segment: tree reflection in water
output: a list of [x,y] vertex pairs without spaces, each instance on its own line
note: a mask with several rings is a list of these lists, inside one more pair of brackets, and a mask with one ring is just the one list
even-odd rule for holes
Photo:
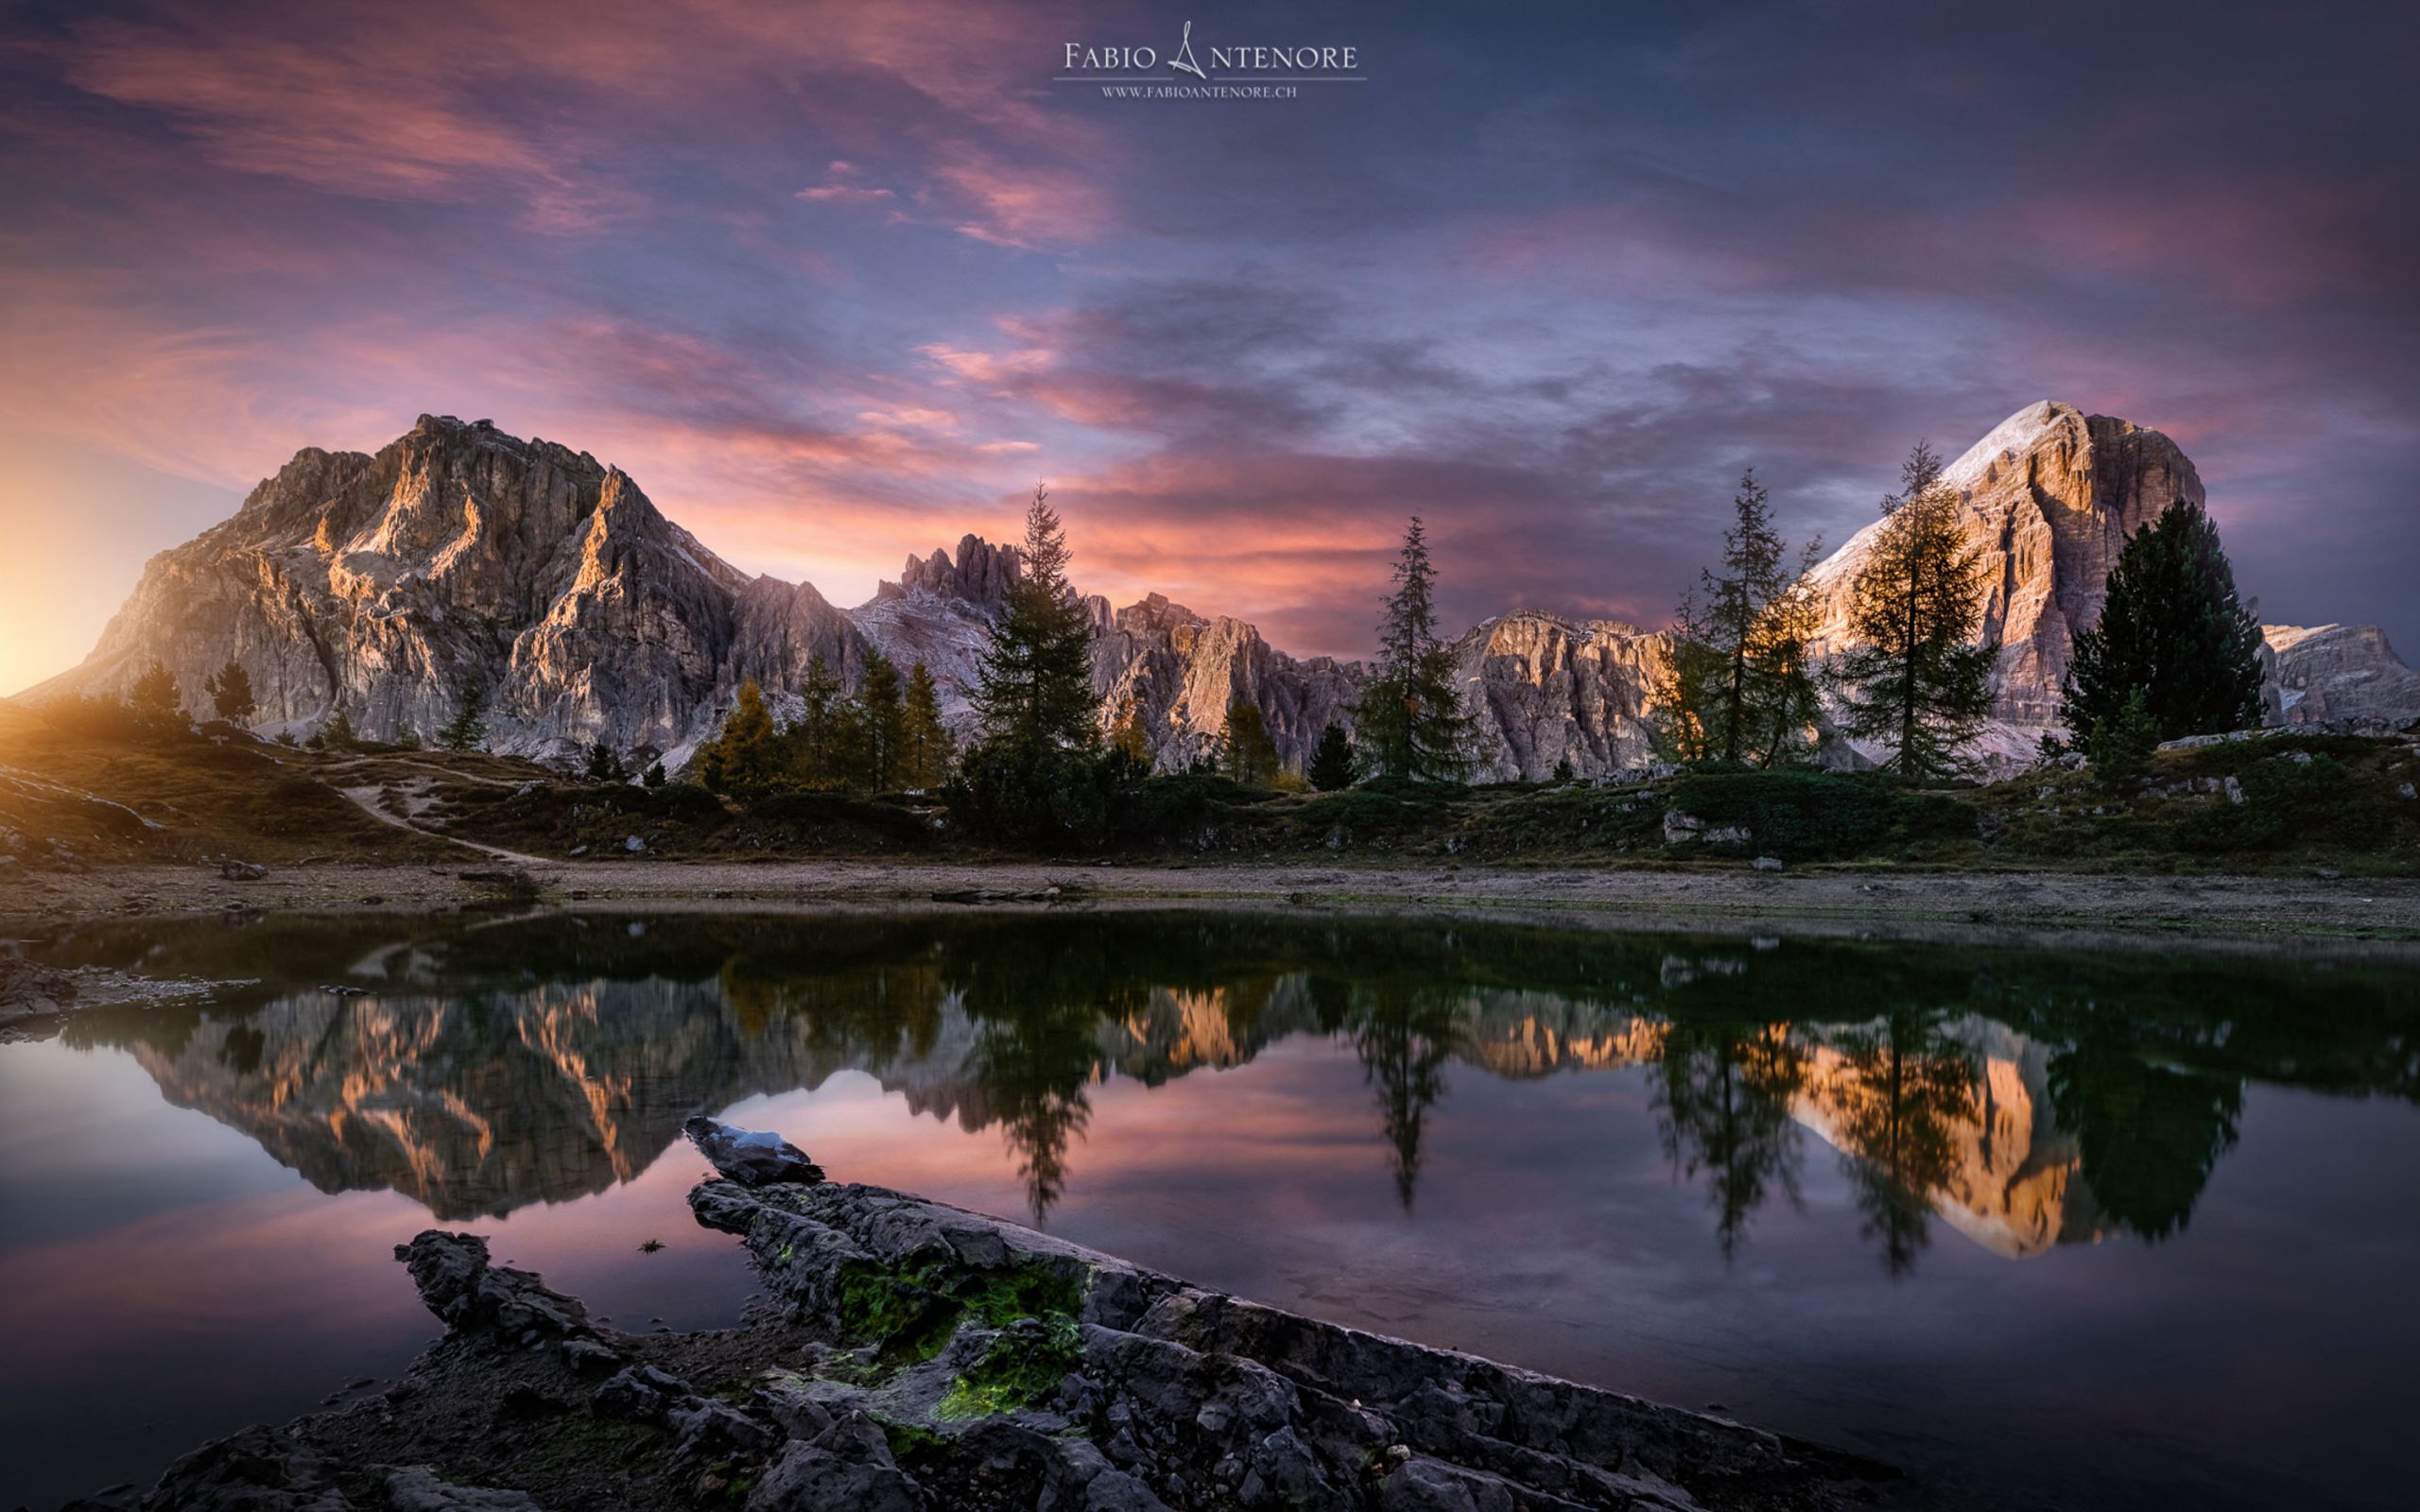
[[2182,1230],[2221,1156],[2237,1143],[2243,1084],[2232,1078],[2152,1063],[2108,1030],[2100,1028],[2051,1060],[2048,1079],[2058,1122],[2076,1133],[2084,1178],[2106,1217],[2152,1242]]
[[1836,1035],[1834,1042],[1843,1057],[1840,1073],[1830,1079],[1840,1112],[1834,1128],[1863,1220],[1860,1230],[1877,1242],[1890,1273],[1904,1275],[1928,1242],[1932,1196],[1946,1187],[1962,1160],[1955,1133],[1963,1124],[1978,1124],[1979,1138],[1988,1138],[1989,1121],[1976,1118],[1975,1093],[1979,1078],[1969,1050],[1941,1035],[1939,1011],[1905,1005],[1890,1010],[1878,1022]]
[[1791,1110],[1806,1081],[1809,1055],[1783,1023],[1679,1022],[1667,1028],[1655,1070],[1654,1100],[1664,1153],[1680,1176],[1705,1177],[1716,1220],[1716,1239],[1726,1263],[1734,1258],[1751,1218],[1775,1190],[1795,1205],[1802,1130]]
[[1446,1063],[1456,1057],[1464,1023],[1459,994],[1421,988],[1397,980],[1386,980],[1351,994],[1348,1029],[1367,1083],[1376,1093],[1384,1134],[1392,1152],[1392,1176],[1399,1204],[1407,1213],[1412,1210],[1421,1160],[1421,1146],[1426,1111],[1444,1094]]
[[[2341,966],[1840,942],[1740,942],[1497,925],[1169,912],[923,916],[543,915],[510,921],[351,916],[83,925],[35,947],[50,962],[239,980],[215,1006],[95,1012],[67,1022],[69,1041],[125,1048],[172,1099],[239,1129],[325,1191],[392,1187],[449,1219],[593,1192],[628,1178],[672,1143],[686,1115],[861,1070],[924,1114],[1000,1132],[1038,1222],[1069,1192],[1105,1079],[1157,1086],[1206,1066],[1237,1067],[1290,1037],[1341,1040],[1358,1059],[1401,1208],[1413,1209],[1436,1106],[1461,1076],[1642,1074],[1664,1159],[1704,1191],[1718,1249],[1733,1257],[1768,1204],[1797,1199],[1807,1131],[1840,1150],[1864,1230],[1893,1276],[1917,1263],[1936,1214],[2010,1257],[2118,1228],[2152,1242],[2178,1233],[2238,1131],[2246,1079],[2420,1101],[2420,977],[2398,961]],[[368,996],[332,997],[322,982],[350,982]]]

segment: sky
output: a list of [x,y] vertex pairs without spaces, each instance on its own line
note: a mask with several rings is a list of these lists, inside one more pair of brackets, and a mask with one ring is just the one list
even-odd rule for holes
[[[213,524],[301,446],[373,451],[438,412],[594,452],[738,567],[812,582],[841,605],[966,531],[1009,540],[1036,479],[1049,480],[1086,590],[1239,615],[1295,653],[1363,654],[1405,517],[1429,522],[1448,629],[1523,605],[1658,625],[1719,541],[1738,472],[1754,466],[1789,535],[1838,542],[1866,522],[1918,438],[1953,455],[2011,412],[2047,397],[2168,431],[2198,463],[2242,586],[2271,623],[2376,622],[2420,652],[2420,9],[2401,5],[1737,3],[815,4],[790,0],[421,0],[413,5],[15,3],[0,22],[0,689],[17,689],[80,659],[152,555]],[[1100,83],[1062,82],[1067,44],[1175,52],[1188,20],[1194,46],[1353,46],[1354,81],[1303,83],[1293,98],[1105,98]]]

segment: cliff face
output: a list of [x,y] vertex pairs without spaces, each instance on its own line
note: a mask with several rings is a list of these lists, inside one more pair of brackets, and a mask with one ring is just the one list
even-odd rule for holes
[[1320,657],[1301,662],[1270,646],[1253,625],[1223,616],[1208,620],[1155,593],[1116,612],[1111,627],[1094,644],[1094,672],[1107,719],[1114,726],[1131,713],[1138,718],[1162,766],[1175,767],[1214,750],[1226,730],[1228,710],[1239,696],[1257,706],[1284,761],[1298,769],[1305,765],[1322,733],[1331,719],[1351,728],[1351,709],[1364,677],[1362,666]]
[[1592,777],[1644,765],[1653,757],[1652,704],[1655,686],[1664,672],[1672,639],[1668,631],[1649,633],[1618,621],[1576,622],[1540,611],[1523,610],[1483,623],[1459,641],[1455,651],[1468,707],[1476,713],[1480,777],[1484,780],[1546,780],[1566,760],[1576,776]]
[[[2105,599],[2105,581],[2128,538],[2179,500],[2204,503],[2204,488],[2192,464],[2166,435],[2046,400],[2013,415],[1945,469],[1942,481],[1960,495],[1966,541],[1978,551],[1988,586],[1980,640],[2001,646],[1992,676],[1993,717],[1981,742],[1987,752],[2029,759],[2042,734],[2055,730],[2075,634],[2096,623]],[[1879,521],[1862,529],[1809,575],[1821,607],[1821,643],[1826,649],[1846,646],[1854,580],[1869,561]]]
[[[148,563],[142,581],[84,665],[31,693],[125,693],[154,660],[171,668],[189,709],[208,708],[203,681],[232,658],[246,666],[260,700],[255,728],[308,735],[341,705],[367,737],[434,733],[452,718],[467,680],[486,686],[491,747],[562,761],[594,741],[683,764],[752,679],[783,708],[817,656],[853,686],[870,648],[931,671],[954,733],[976,732],[971,698],[989,635],[1023,571],[1019,551],[974,537],[907,563],[868,603],[843,611],[808,585],[740,574],[660,513],[631,478],[582,453],[447,418],[428,417],[376,455],[305,450],[254,490],[234,517]],[[2099,617],[2106,576],[2127,537],[2175,501],[2204,496],[2192,464],[2160,433],[2046,401],[2013,415],[1945,471],[1991,583],[1982,635],[2001,644],[1983,753],[2025,761],[2055,720],[2075,634]],[[1583,778],[1638,766],[1651,758],[1653,692],[1670,647],[1669,633],[1523,610],[1481,624],[1455,644],[1481,780],[1547,779],[1565,760]],[[1115,612],[1101,597],[1085,598],[1105,728],[1135,713],[1162,766],[1178,766],[1215,747],[1237,696],[1257,705],[1286,763],[1300,769],[1329,720],[1346,726],[1368,672],[1359,663],[1289,657],[1240,619],[1205,617],[1155,593]],[[2289,721],[2420,717],[2420,683],[2373,627],[2271,629],[2273,717]],[[1873,549],[1871,525],[1813,571],[1826,646],[1844,644],[1852,583]]]
[[2264,671],[2271,712],[2268,723],[2293,726],[2349,720],[2376,720],[2399,726],[2420,714],[2420,674],[2405,665],[2377,627],[2329,625],[2312,627],[2264,626]]
[[373,456],[306,451],[253,490],[235,517],[149,563],[140,585],[82,667],[39,691],[124,692],[153,660],[174,672],[189,708],[208,708],[203,681],[231,658],[245,666],[260,702],[256,728],[308,733],[342,704],[368,735],[436,730],[454,715],[463,682],[475,678],[490,689],[492,730],[500,748],[539,752],[591,741],[669,747],[707,711],[743,660],[797,665],[809,645],[843,644],[848,624],[811,592],[753,584],[662,515],[628,475],[561,446],[509,438],[487,423],[424,416],[412,431]]

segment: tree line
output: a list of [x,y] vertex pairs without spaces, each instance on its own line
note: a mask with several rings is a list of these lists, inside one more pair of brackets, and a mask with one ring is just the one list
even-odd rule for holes
[[711,792],[784,787],[857,793],[938,790],[948,780],[954,758],[951,739],[942,720],[936,685],[924,662],[913,663],[905,680],[883,652],[871,649],[865,657],[856,692],[844,696],[839,679],[820,653],[812,657],[797,693],[800,713],[786,723],[777,724],[756,681],[745,680],[717,736],[700,748],[691,765],[691,776]]
[[[1750,470],[1735,493],[1720,557],[1680,599],[1669,650],[1651,696],[1657,755],[1683,765],[1772,768],[1811,764],[1827,730],[1888,752],[1882,766],[1905,782],[1934,782],[1969,773],[1968,747],[1990,713],[1997,646],[1983,624],[1991,590],[1937,453],[1921,441],[1910,452],[1849,591],[1842,624],[1826,627],[1811,576],[1821,541],[1793,553],[1775,523],[1770,493]],[[979,729],[961,753],[942,721],[936,680],[922,662],[902,673],[879,649],[867,652],[853,693],[821,654],[811,660],[785,721],[753,680],[743,682],[717,734],[697,751],[687,775],[712,791],[935,792],[1007,838],[1098,833],[1112,807],[1154,775],[1157,747],[1132,699],[1107,720],[1093,680],[1090,623],[1070,581],[1071,550],[1046,486],[1037,486],[1027,511],[1022,574],[992,630],[971,697]],[[2216,527],[2200,505],[2181,498],[2123,544],[2098,624],[2078,634],[2064,688],[2066,738],[2046,742],[2045,757],[2080,750],[2114,783],[2138,778],[2159,742],[2256,725],[2261,715],[2258,627],[2238,592]],[[1256,701],[1238,691],[1217,743],[1176,776],[1219,778],[1253,788],[1454,784],[1472,771],[1476,726],[1436,610],[1438,575],[1422,519],[1409,519],[1381,607],[1374,667],[1344,722],[1328,721],[1298,772],[1288,770]],[[156,662],[102,713],[138,731],[182,730],[188,721],[174,676]],[[438,745],[461,751],[484,745],[488,689],[475,674],[461,683]],[[248,671],[233,659],[204,684],[218,719],[243,725],[259,707]],[[362,746],[340,700],[312,744]],[[599,782],[630,780],[618,752],[592,747],[585,776]],[[642,774],[648,786],[668,781],[660,763]],[[1821,655],[1827,628],[1841,645]]]

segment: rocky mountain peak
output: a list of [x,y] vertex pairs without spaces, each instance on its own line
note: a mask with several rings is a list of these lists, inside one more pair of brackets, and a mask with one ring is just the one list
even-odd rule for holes
[[1014,545],[995,546],[971,532],[959,541],[955,560],[947,549],[936,549],[929,558],[908,557],[899,581],[879,583],[874,601],[907,597],[919,592],[988,609],[1005,606],[1010,592],[1022,576],[1022,552]]
[[1161,635],[1172,633],[1181,628],[1198,628],[1207,627],[1210,622],[1184,606],[1173,603],[1164,594],[1153,592],[1135,603],[1116,610],[1114,619],[1115,628],[1140,635]]
[[[260,701],[255,729],[308,736],[340,705],[370,738],[433,734],[452,718],[466,682],[484,685],[491,745],[504,751],[571,761],[590,742],[663,752],[673,770],[717,727],[743,680],[756,680],[783,709],[818,658],[853,686],[871,649],[933,675],[945,718],[962,738],[976,732],[970,699],[992,630],[1023,570],[1020,551],[974,536],[918,558],[856,610],[838,610],[811,586],[741,575],[660,511],[634,480],[586,453],[452,417],[427,416],[376,455],[305,448],[251,491],[235,516],[149,562],[136,591],[82,666],[31,692],[124,694],[154,660],[171,668],[188,709],[208,708],[204,680],[231,659],[247,668]],[[2107,574],[2126,538],[2177,499],[2204,497],[2194,467],[2162,433],[2046,400],[2016,411],[1947,469],[1992,585],[1983,634],[2001,644],[1986,751],[2025,758],[2053,721],[2075,632],[2098,620]],[[1523,609],[1485,621],[1454,643],[1485,779],[1546,778],[1565,761],[1582,778],[1635,767],[1651,759],[1654,695],[1671,635]],[[1255,704],[1288,762],[1302,763],[1330,719],[1347,726],[1368,673],[1359,663],[1288,657],[1245,620],[1206,616],[1153,593],[1114,613],[1101,596],[1085,596],[1095,682],[1110,719],[1139,717],[1162,765],[1179,765],[1213,747],[1236,697]],[[2268,650],[2273,717],[2285,721],[2420,714],[2420,682],[2371,627],[2273,630]],[[1813,572],[1827,644],[1844,639],[1849,592],[1875,533],[1869,525]]]
[[[2096,624],[2105,599],[2105,580],[2127,539],[2179,500],[2204,503],[2204,489],[2192,464],[2167,435],[2118,419],[2086,414],[2070,404],[2042,400],[2009,416],[1945,468],[1941,479],[1960,495],[1965,539],[1979,553],[1988,590],[1979,639],[2001,646],[1992,677],[1995,711],[1982,741],[1985,754],[2030,759],[2042,734],[2056,729],[2075,634]],[[1819,649],[1846,645],[1855,578],[1870,558],[1881,521],[1866,525],[1809,574],[1820,608]]]

